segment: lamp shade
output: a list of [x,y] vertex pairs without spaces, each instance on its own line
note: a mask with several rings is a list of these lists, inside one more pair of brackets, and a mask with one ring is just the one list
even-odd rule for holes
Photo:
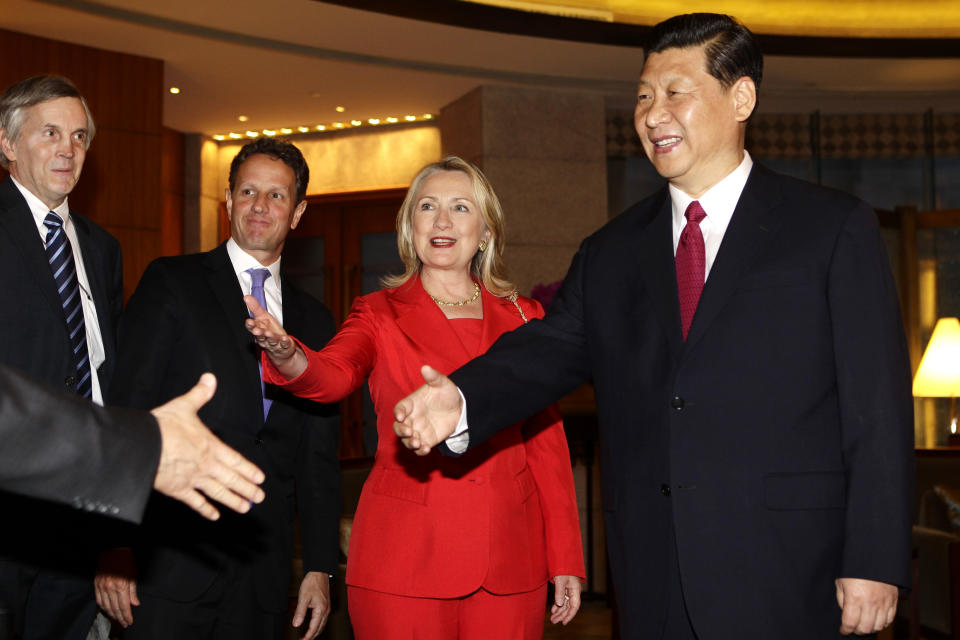
[[940,318],[937,323],[922,358],[913,382],[913,395],[923,397],[945,397],[960,396],[960,321],[956,318]]

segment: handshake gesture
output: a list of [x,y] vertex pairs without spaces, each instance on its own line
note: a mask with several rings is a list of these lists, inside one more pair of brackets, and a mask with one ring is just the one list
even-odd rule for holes
[[451,380],[428,365],[424,365],[421,370],[422,376],[427,383],[396,404],[394,411],[394,431],[407,448],[422,456],[427,455],[435,446],[448,438],[455,430],[463,409],[463,400],[458,389]]

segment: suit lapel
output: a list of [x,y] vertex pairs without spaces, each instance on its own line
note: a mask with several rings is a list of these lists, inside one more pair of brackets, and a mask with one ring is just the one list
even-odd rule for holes
[[688,351],[702,337],[735,290],[742,277],[753,263],[758,253],[770,241],[783,220],[777,213],[782,198],[769,179],[769,174],[761,167],[755,163],[724,236],[718,253],[706,282],[691,325],[685,347]]
[[442,311],[431,299],[422,287],[419,278],[412,278],[407,283],[390,292],[390,300],[396,314],[396,321],[399,328],[416,346],[430,353],[431,365],[445,374],[450,373],[471,357],[471,353],[467,350]]
[[[53,313],[63,315],[62,306],[39,233],[33,217],[25,200],[9,177],[0,184],[0,224],[21,253],[22,263],[34,279],[38,290],[47,302]],[[66,333],[66,323],[64,319],[64,332]]]
[[105,357],[108,361],[113,355],[115,326],[112,307],[113,301],[109,295],[105,278],[109,268],[105,265],[101,246],[94,242],[91,237],[88,222],[71,211],[71,216],[77,236],[88,282],[95,305],[105,352]]
[[249,315],[243,302],[241,289],[224,243],[208,253],[204,260],[205,276],[214,293],[215,303],[225,316],[225,330],[229,332],[238,357],[233,361],[239,363],[241,368],[240,377],[245,391],[237,401],[249,402],[251,411],[256,411],[262,425],[262,401],[258,363],[258,355],[252,338],[244,325],[244,321]]
[[683,343],[680,321],[675,262],[674,260],[671,200],[665,188],[662,201],[653,221],[644,228],[638,247],[642,274],[650,293],[651,306],[667,338],[671,353],[677,354],[681,349]]

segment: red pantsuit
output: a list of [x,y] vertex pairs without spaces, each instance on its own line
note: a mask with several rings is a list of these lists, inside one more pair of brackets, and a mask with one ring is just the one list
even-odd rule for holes
[[[383,290],[358,298],[338,334],[318,353],[305,348],[309,363],[303,375],[286,383],[264,356],[264,379],[298,395],[326,402],[338,401],[358,387],[367,376],[378,419],[379,443],[374,466],[363,489],[352,529],[346,580],[349,586],[397,596],[442,599],[462,598],[482,589],[492,595],[526,594],[543,588],[550,577],[558,575],[584,576],[581,541],[569,453],[557,410],[551,408],[510,426],[462,458],[445,457],[435,451],[422,458],[405,449],[392,431],[394,404],[424,383],[419,368],[427,363],[446,375],[485,350],[502,334],[524,323],[519,311],[512,301],[482,292],[483,318],[478,347],[454,324],[470,320],[448,320],[415,277],[399,288]],[[517,301],[528,318],[540,318],[544,312],[537,302],[522,297]],[[366,619],[357,625],[359,639],[365,629],[389,628],[391,620],[385,618],[386,628]],[[363,617],[389,615],[383,607],[364,607]],[[536,614],[542,619],[546,602],[537,595]]]

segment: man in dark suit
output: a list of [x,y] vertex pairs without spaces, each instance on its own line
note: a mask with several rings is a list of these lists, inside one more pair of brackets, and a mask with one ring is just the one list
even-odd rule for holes
[[295,398],[262,385],[257,347],[243,325],[248,313],[243,301],[244,294],[260,295],[291,332],[301,332],[313,348],[321,348],[334,332],[332,316],[321,304],[293,287],[281,274],[280,261],[287,232],[295,228],[306,207],[307,165],[296,146],[267,137],[244,146],[232,162],[226,202],[232,238],[208,253],[158,259],[149,266],[129,302],[121,326],[117,379],[110,401],[143,409],[188,388],[204,370],[216,374],[221,390],[199,415],[222,440],[265,470],[267,499],[242,518],[228,515],[212,526],[177,504],[156,497],[148,510],[130,561],[129,553],[119,549],[102,558],[96,591],[101,608],[125,627],[124,638],[259,639],[282,638],[287,609],[296,512],[301,526],[304,570],[294,622],[297,627],[310,615],[306,637],[317,636],[329,612],[329,578],[338,564],[339,508],[338,421],[333,408]]
[[69,505],[75,508],[137,523],[141,520],[151,488],[187,504],[208,519],[216,520],[220,513],[206,500],[210,497],[243,514],[265,497],[257,485],[264,480],[262,471],[217,439],[198,419],[197,412],[213,395],[217,384],[214,376],[206,373],[190,391],[148,412],[116,408],[99,407],[80,398],[40,384],[0,364],[0,436],[5,444],[0,450],[0,490]]
[[[635,125],[647,155],[670,186],[640,202],[584,241],[546,318],[505,335],[486,355],[446,378],[424,366],[428,384],[397,405],[395,431],[423,455],[454,431],[464,396],[466,429],[458,435],[472,448],[497,430],[590,379],[596,385],[608,548],[623,638],[809,640],[877,632],[893,620],[899,587],[908,582],[912,484],[912,407],[907,357],[896,292],[873,210],[853,197],[773,173],[752,161],[744,149],[746,123],[756,105],[763,61],[753,34],[727,15],[693,14],[673,18],[653,27],[639,86]],[[462,451],[464,444],[448,440],[441,448]]]
[[[71,81],[55,76],[36,76],[10,86],[0,98],[0,162],[11,175],[0,184],[0,273],[4,273],[4,293],[8,303],[0,306],[0,325],[3,329],[0,361],[44,383],[69,390],[100,404],[110,383],[114,361],[116,323],[122,307],[123,293],[119,242],[94,223],[71,210],[66,199],[76,184],[95,128],[85,101]],[[4,495],[0,509],[15,516],[16,525],[5,527],[0,535],[0,554],[9,559],[0,563],[0,608],[14,612],[16,634],[30,639],[83,640],[94,618],[95,606],[90,580],[95,560],[90,546],[98,537],[92,522],[75,513],[59,513],[51,506]]]

